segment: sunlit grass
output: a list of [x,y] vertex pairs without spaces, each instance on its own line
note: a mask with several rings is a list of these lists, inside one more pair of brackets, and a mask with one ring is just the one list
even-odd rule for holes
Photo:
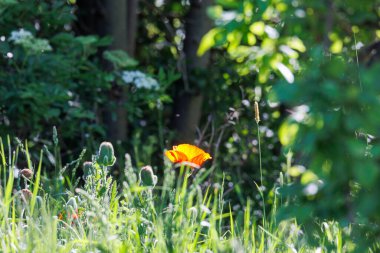
[[[270,213],[260,218],[254,213],[262,208],[249,199],[242,211],[236,211],[224,199],[223,182],[206,186],[205,181],[212,172],[206,168],[196,171],[186,166],[173,169],[169,163],[165,165],[163,176],[157,185],[147,186],[140,180],[139,169],[132,167],[128,153],[122,177],[125,181],[117,183],[108,173],[113,168],[97,163],[97,155],[93,159],[94,171],[87,175],[85,185],[73,192],[68,190],[52,194],[46,193],[42,167],[43,151],[41,151],[39,161],[32,161],[27,146],[17,145],[12,150],[11,143],[8,137],[6,149],[0,140],[1,161],[0,172],[2,180],[0,195],[0,249],[4,252],[222,252],[331,252],[324,244],[335,245],[336,252],[342,252],[343,246],[341,231],[335,224],[323,224],[324,236],[320,238],[320,245],[310,246],[300,226],[293,219],[276,223],[276,212],[281,203],[277,197]],[[14,169],[20,155],[34,171],[34,178],[30,180],[14,176]],[[22,186],[31,188],[31,196],[22,195]],[[253,187],[250,191],[259,191]]]

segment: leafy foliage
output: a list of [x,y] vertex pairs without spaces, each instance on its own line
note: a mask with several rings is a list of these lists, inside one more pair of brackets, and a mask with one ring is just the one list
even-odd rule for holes
[[[370,241],[379,236],[378,223],[379,206],[376,201],[380,189],[377,184],[380,174],[378,168],[378,147],[372,143],[374,136],[379,136],[378,127],[380,122],[376,114],[377,109],[380,105],[379,96],[379,87],[373,85],[376,81],[379,70],[379,64],[369,69],[363,69],[360,76],[366,76],[362,80],[358,80],[356,65],[348,63],[342,58],[324,59],[321,55],[319,50],[315,50],[315,55],[313,63],[294,86],[279,84],[275,89],[278,99],[292,107],[307,107],[302,118],[291,117],[283,124],[280,139],[289,141],[282,141],[286,148],[302,155],[297,163],[306,165],[308,170],[301,174],[297,182],[287,189],[287,194],[301,197],[296,201],[301,209],[287,208],[283,213],[288,217],[299,216],[305,225],[313,226],[315,216],[323,220],[335,220],[343,224],[352,224],[356,237]],[[314,72],[323,71],[323,76]]]
[[[379,4],[372,1],[364,1],[360,7],[357,3],[341,1],[327,1],[327,4],[317,1],[217,1],[217,5],[210,10],[210,14],[216,21],[216,27],[204,37],[199,54],[212,47],[225,47],[231,58],[238,62],[237,68],[243,68],[247,71],[238,71],[239,75],[244,75],[256,69],[258,73],[258,81],[265,82],[270,94],[266,99],[270,103],[280,103],[282,116],[285,108],[291,113],[278,129],[279,138],[287,158],[287,165],[283,167],[287,185],[282,192],[294,206],[290,205],[280,212],[282,218],[297,217],[310,234],[321,232],[316,222],[335,220],[348,229],[352,225],[354,240],[357,244],[355,249],[359,252],[378,239],[379,209],[375,199],[380,190],[377,186],[379,171],[377,161],[377,144],[374,140],[378,134],[379,121],[375,114],[379,104],[379,91],[375,84],[379,66],[368,66],[377,56],[362,55],[370,52],[375,53],[370,49],[357,52],[364,45],[375,49],[377,36],[370,28],[378,21],[377,9]],[[269,73],[276,70],[276,65],[278,71],[289,84],[274,79]],[[242,51],[248,53],[238,55]]]
[[214,6],[210,10],[210,15],[216,20],[217,26],[211,30],[204,36],[199,48],[198,54],[202,54],[207,50],[215,46],[224,46],[229,54],[237,63],[237,70],[240,75],[246,75],[253,71],[257,72],[259,83],[266,83],[273,72],[281,75],[291,84],[294,80],[293,70],[297,70],[299,52],[304,52],[306,49],[303,43],[298,37],[281,34],[278,30],[284,30],[280,19],[282,14],[286,9],[284,5],[273,3],[269,4],[258,1],[238,1],[234,2],[224,1],[219,1],[219,4]]
[[[204,37],[198,51],[199,56],[209,51],[212,63],[207,70],[195,70],[188,76],[184,76],[184,48],[186,14],[189,8],[188,1],[141,1],[139,13],[139,33],[136,60],[121,50],[105,50],[113,38],[103,38],[93,35],[81,36],[73,31],[75,1],[40,1],[0,0],[0,131],[32,140],[24,146],[18,141],[13,155],[10,140],[6,141],[10,155],[1,146],[1,233],[5,235],[1,245],[6,252],[11,245],[21,252],[26,247],[15,238],[23,238],[28,247],[43,247],[40,234],[50,234],[46,242],[52,250],[89,250],[198,251],[235,251],[282,252],[296,249],[300,251],[365,251],[370,247],[376,252],[380,235],[379,204],[379,123],[378,114],[380,91],[376,84],[379,74],[379,1],[303,0],[217,0],[207,13],[216,24]],[[205,101],[196,144],[207,146],[214,159],[210,169],[189,177],[184,168],[177,175],[165,165],[161,154],[175,133],[168,128],[174,105],[169,106],[186,78],[195,85],[190,93],[203,92]],[[83,169],[84,186],[76,192],[82,183],[76,172],[85,154],[63,166],[55,128],[53,142],[48,139],[52,125],[58,125],[65,160],[84,146],[92,146],[106,136],[103,116],[116,117],[115,110],[121,106],[127,108],[130,134],[127,143],[116,143],[118,167],[125,161],[125,171],[112,169],[116,158],[108,150],[100,160],[96,153]],[[30,168],[35,178],[15,178],[15,166]],[[261,120],[258,126],[254,122],[253,103],[258,101]],[[125,104],[113,103],[109,97],[128,96]],[[46,144],[42,153],[27,150],[36,144]],[[253,181],[258,181],[263,171],[262,185],[252,190]],[[134,155],[122,159],[121,148]],[[18,152],[25,154],[26,159],[18,158]],[[140,168],[147,164],[160,164],[156,166]],[[111,175],[120,175],[117,183]]]
[[[44,2],[25,2],[15,3],[6,2],[2,5],[3,11],[0,21],[2,37],[0,44],[0,53],[5,56],[0,59],[1,69],[0,73],[1,111],[1,131],[15,134],[21,137],[32,136],[44,140],[47,136],[43,129],[47,126],[58,125],[60,129],[65,129],[61,136],[68,142],[80,139],[85,142],[84,133],[97,136],[104,134],[104,128],[96,124],[97,116],[93,109],[105,101],[106,96],[99,96],[99,90],[107,90],[110,86],[109,75],[101,69],[98,60],[94,58],[99,48],[108,44],[110,40],[106,38],[102,39],[95,36],[74,36],[70,28],[70,24],[73,20],[72,8],[62,1],[51,4]],[[14,29],[20,26],[24,27],[18,31]]]

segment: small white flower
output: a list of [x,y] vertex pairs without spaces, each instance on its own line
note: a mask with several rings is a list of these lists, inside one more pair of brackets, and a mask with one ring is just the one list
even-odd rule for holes
[[293,253],[297,253],[298,252],[295,247],[294,244],[290,244],[288,245],[291,250]]
[[319,189],[318,184],[316,183],[311,183],[307,185],[303,190],[304,194],[307,196],[312,196],[316,194],[317,194],[317,193]]
[[306,12],[305,11],[301,9],[297,9],[295,12],[295,15],[299,18],[304,18],[306,16]]
[[12,31],[10,36],[9,41],[12,41],[17,44],[21,42],[22,41],[26,40],[30,40],[34,38],[34,37],[31,32],[28,31],[21,28],[22,29],[20,29],[16,31]]
[[14,177],[17,178],[19,177],[19,174],[20,170],[16,167],[14,167]]
[[279,35],[278,31],[274,28],[268,25],[266,25],[264,29],[267,34],[269,38],[273,39],[277,39],[279,36]]
[[212,225],[207,221],[201,221],[201,224],[200,222],[201,226],[205,227],[209,227]]
[[263,192],[266,191],[266,187],[262,185],[262,186],[259,187],[259,191]]
[[306,118],[309,111],[309,107],[306,105],[299,105],[301,106],[294,107],[292,112],[291,117],[298,122],[302,122]]
[[250,107],[250,103],[249,100],[244,99],[243,101],[242,99],[242,104],[247,107]]
[[204,205],[200,205],[201,210],[206,213],[209,214],[211,213],[211,210]]
[[188,209],[188,213],[194,220],[198,215],[198,209],[197,211],[196,207],[192,207]]
[[157,81],[155,79],[148,76],[142,72],[138,71],[123,71],[122,74],[122,78],[125,83],[128,84],[132,83],[135,84],[136,88],[141,89],[141,88],[146,89],[158,89],[159,85]]
[[11,34],[10,38],[8,40],[12,42],[16,45],[21,45],[23,48],[32,53],[42,53],[46,51],[50,51],[53,49],[50,45],[48,40],[44,39],[35,38],[32,33],[26,30],[22,29],[16,31],[12,31]]
[[270,129],[269,128],[266,132],[266,137],[270,138],[274,136],[274,132]]

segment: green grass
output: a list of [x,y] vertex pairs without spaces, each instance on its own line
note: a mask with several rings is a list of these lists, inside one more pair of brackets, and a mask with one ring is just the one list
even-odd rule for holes
[[[49,180],[45,178],[42,160],[44,156],[42,151],[38,161],[32,161],[27,145],[23,146],[20,141],[13,150],[8,137],[6,149],[0,139],[1,164],[0,169],[1,180],[0,203],[0,252],[7,252],[227,252],[344,252],[346,246],[342,239],[342,230],[334,223],[321,223],[322,235],[317,246],[311,246],[302,230],[295,220],[288,220],[277,223],[276,218],[277,207],[281,206],[279,198],[275,198],[272,210],[266,217],[260,218],[255,213],[263,209],[248,198],[245,208],[237,212],[224,200],[223,181],[216,187],[212,184],[206,187],[205,181],[213,171],[206,169],[191,173],[191,169],[184,167],[173,169],[169,163],[165,166],[163,176],[155,186],[146,186],[140,181],[139,170],[131,165],[130,156],[126,155],[125,167],[121,176],[124,180],[116,182],[109,174],[112,168],[97,163],[97,156],[93,157],[93,170],[88,174],[84,187],[76,188],[72,185],[72,190],[64,189],[62,180]],[[30,181],[23,178],[14,178],[14,169],[18,161],[24,159],[36,174]],[[31,196],[23,196],[20,189],[27,187],[32,191]],[[69,177],[59,173],[56,178],[65,177],[68,182]],[[73,217],[74,212],[78,214],[79,218]],[[255,187],[248,191],[258,191]]]

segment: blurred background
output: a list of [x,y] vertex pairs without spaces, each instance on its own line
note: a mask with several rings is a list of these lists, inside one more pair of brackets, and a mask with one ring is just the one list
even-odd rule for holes
[[[28,140],[29,147],[48,147],[52,145],[53,126],[57,127],[63,163],[76,159],[84,147],[88,151],[84,156],[89,156],[103,140],[111,141],[115,146],[119,167],[124,167],[124,153],[131,154],[134,164],[139,167],[150,163],[159,174],[164,162],[163,151],[178,143],[196,144],[214,156],[205,166],[214,170],[213,177],[219,180],[224,178],[228,187],[235,190],[234,200],[237,208],[245,202],[245,195],[260,200],[259,194],[253,191],[252,181],[260,181],[259,162],[259,139],[260,135],[263,175],[265,185],[283,186],[287,181],[290,185],[284,192],[292,197],[301,195],[298,204],[308,208],[292,210],[306,221],[312,212],[322,217],[335,217],[339,220],[352,221],[358,208],[363,212],[361,218],[368,222],[378,222],[379,204],[374,201],[379,193],[379,151],[375,138],[379,132],[379,93],[380,5],[378,0],[238,0],[71,0],[67,1],[51,0],[40,1],[0,0],[0,135],[4,138],[8,135]],[[256,100],[259,104],[261,121],[256,125],[253,105]],[[324,188],[317,184],[308,186],[317,179],[323,179]],[[352,194],[364,197],[353,200],[346,197]],[[46,167],[53,163],[46,152]]]

